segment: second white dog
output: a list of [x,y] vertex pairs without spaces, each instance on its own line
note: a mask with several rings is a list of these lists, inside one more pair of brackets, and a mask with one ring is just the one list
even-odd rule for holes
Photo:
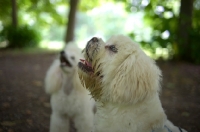
[[[60,58],[56,59],[50,67],[46,75],[45,82],[45,92],[51,95],[51,104],[52,112],[50,124],[50,132],[69,132],[70,130],[70,126],[73,126],[76,131],[79,132],[91,132],[93,127],[93,119],[94,115],[93,110],[94,106],[94,102],[89,95],[89,92],[82,86],[78,77],[77,68],[77,64],[79,60],[81,57],[81,51],[72,43],[67,45],[65,49],[60,54]],[[70,124],[74,124],[75,125],[70,125]]]

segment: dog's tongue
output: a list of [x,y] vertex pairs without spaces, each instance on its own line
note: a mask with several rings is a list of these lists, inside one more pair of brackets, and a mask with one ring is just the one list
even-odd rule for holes
[[87,66],[92,67],[91,63],[90,63],[87,61],[83,59],[80,59],[80,60],[83,64]]

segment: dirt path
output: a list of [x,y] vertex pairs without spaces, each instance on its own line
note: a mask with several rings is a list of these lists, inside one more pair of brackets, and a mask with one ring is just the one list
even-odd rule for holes
[[[55,56],[55,54],[32,54],[11,54],[8,52],[0,52],[0,132],[49,132],[49,125],[50,115],[51,111],[49,103],[49,96],[44,93],[43,83],[44,77],[48,67],[49,67]],[[162,101],[164,109],[165,109],[169,119],[175,124],[184,128],[191,132],[200,132],[200,66],[190,64],[181,62],[177,63],[159,62],[159,65],[163,71],[163,75],[164,79],[162,84],[163,88],[161,96]]]

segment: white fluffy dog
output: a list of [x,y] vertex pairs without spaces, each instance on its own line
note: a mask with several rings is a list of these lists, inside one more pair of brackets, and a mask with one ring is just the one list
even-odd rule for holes
[[[78,76],[77,69],[77,64],[79,60],[82,56],[81,55],[81,50],[76,47],[75,47],[73,43],[67,45],[65,49],[60,54],[60,58],[55,60],[51,66],[50,67],[46,75],[45,82],[45,92],[51,95],[51,105],[52,111],[50,125],[50,132],[68,132],[71,130],[76,129],[77,132],[91,132],[93,127],[93,123],[94,114],[93,109],[94,105],[94,101],[89,94],[89,92],[82,86]],[[73,126],[74,128],[70,128],[70,126]]]
[[160,87],[161,73],[159,69],[156,65],[154,61],[145,54],[138,45],[133,42],[130,38],[120,35],[111,37],[106,43],[101,38],[94,37],[88,42],[86,47],[83,52],[85,59],[78,63],[79,69],[78,73],[81,80],[84,86],[89,89],[93,97],[96,101],[97,108],[97,112],[95,115],[95,122],[94,126],[95,132],[185,132],[185,130],[175,126],[169,121],[168,121],[165,113],[162,107],[159,97]]

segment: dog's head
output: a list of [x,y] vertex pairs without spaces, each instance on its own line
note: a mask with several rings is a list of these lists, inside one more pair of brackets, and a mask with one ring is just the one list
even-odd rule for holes
[[68,44],[67,44],[65,48],[63,48],[65,49],[61,51],[59,55],[60,61],[60,66],[64,72],[69,73],[73,71],[74,71],[77,66],[77,62],[78,63],[80,58],[82,58],[81,54],[81,50],[77,47],[76,47],[74,43],[70,43]]
[[115,36],[110,38],[106,43],[100,38],[94,37],[88,42],[86,47],[83,52],[85,59],[78,63],[79,69],[79,76],[86,88],[89,89],[94,99],[104,102],[104,101],[116,103],[121,103],[126,104],[135,103],[143,100],[158,92],[159,90],[159,83],[161,74],[160,71],[153,60],[146,55],[140,48],[139,45],[135,44],[130,38],[121,35]]

